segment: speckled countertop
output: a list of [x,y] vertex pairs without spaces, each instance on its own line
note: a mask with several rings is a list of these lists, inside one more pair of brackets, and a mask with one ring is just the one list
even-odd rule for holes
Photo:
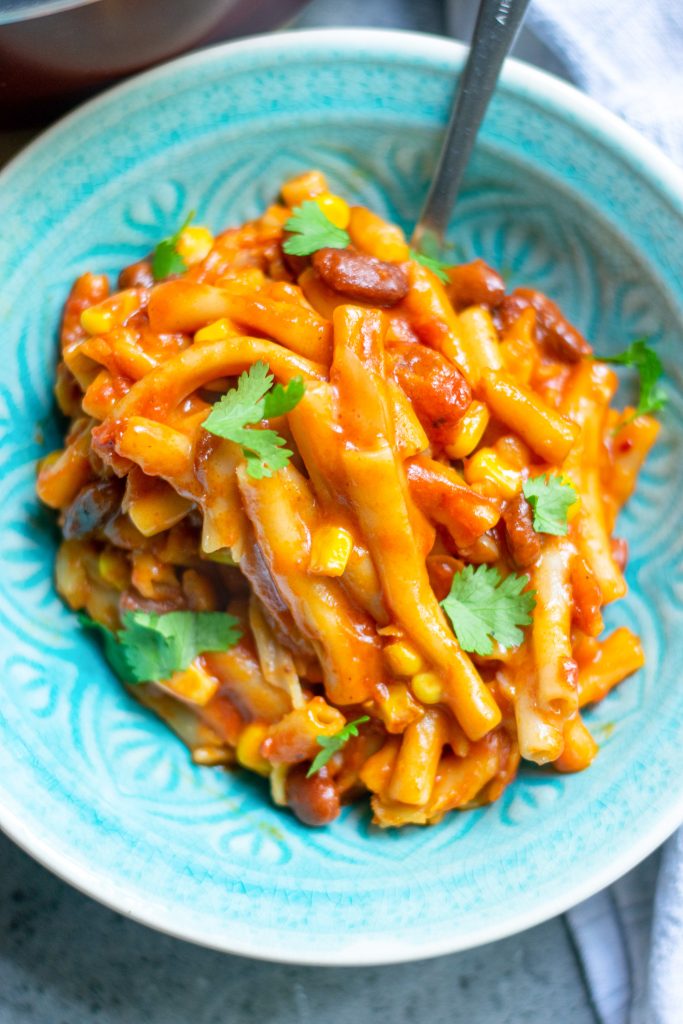
[[549,1020],[544,1009],[552,1006],[552,1024],[595,1024],[562,919],[555,919],[522,935],[464,953],[413,964],[355,969],[307,968],[260,963],[202,949],[156,933],[98,905],[42,869],[4,837],[0,836],[0,1024],[249,1024],[377,1024],[427,1021],[431,1024],[511,1024]]
[[[60,882],[0,834],[0,1024],[240,1024],[375,1024],[428,1021],[432,1024],[515,1024],[527,1020],[547,1021],[551,1005],[553,1024],[594,1024],[594,1017],[563,918],[558,918],[515,937],[468,952],[415,964],[359,969],[305,968],[260,963],[205,950],[156,933],[104,908]],[[315,0],[298,23],[302,25],[363,24],[441,32],[447,30],[438,0]],[[0,137],[0,164],[29,139],[29,133]],[[470,16],[463,1],[463,28]]]

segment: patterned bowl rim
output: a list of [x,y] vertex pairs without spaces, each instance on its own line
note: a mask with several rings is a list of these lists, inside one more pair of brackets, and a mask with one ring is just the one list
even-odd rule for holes
[[[613,853],[602,869],[539,906],[493,923],[471,937],[454,934],[424,944],[412,955],[386,935],[385,944],[363,949],[362,960],[352,944],[328,954],[324,949],[314,957],[281,948],[281,943],[255,945],[229,930],[221,939],[204,937],[198,924],[177,914],[177,908],[148,905],[122,885],[73,857],[58,851],[14,813],[0,804],[0,829],[34,859],[63,880],[100,903],[140,923],[177,938],[226,952],[274,962],[323,966],[383,965],[444,955],[502,939],[550,919],[600,891],[641,862],[683,824],[683,788],[670,787],[670,805],[651,829]],[[178,70],[210,64],[218,58],[229,62],[233,55],[253,56],[256,61],[276,54],[283,60],[332,51],[335,57],[359,55],[387,58],[399,64],[420,60],[425,66],[449,63],[459,71],[468,50],[458,41],[409,31],[359,28],[341,29],[313,29],[255,36],[214,46],[174,60],[127,80],[78,107],[36,138],[0,172],[0,188],[26,163],[34,162],[57,140],[97,115],[98,109],[116,99],[124,103],[127,94],[173,77]],[[530,99],[552,118],[577,123],[596,144],[611,150],[656,191],[683,220],[683,172],[651,142],[591,98],[555,76],[514,59],[507,60],[500,83],[506,93]]]

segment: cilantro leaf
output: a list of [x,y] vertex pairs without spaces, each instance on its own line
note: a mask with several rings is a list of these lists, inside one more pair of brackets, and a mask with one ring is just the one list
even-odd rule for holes
[[305,388],[303,380],[300,376],[291,380],[284,388],[279,382],[265,395],[263,418],[269,419],[284,415],[289,412],[296,406],[303,396]]
[[632,367],[638,372],[640,380],[639,400],[631,419],[645,414],[654,413],[662,409],[668,401],[668,396],[658,382],[665,370],[658,355],[647,343],[647,338],[643,337],[632,342],[625,351],[614,357],[599,357],[602,362]]
[[266,363],[258,361],[240,375],[236,388],[230,390],[214,405],[210,414],[203,423],[204,428],[219,436],[228,437],[232,431],[242,428],[245,424],[259,422],[263,417],[264,406],[263,399],[273,382],[273,377]]
[[505,647],[516,647],[523,641],[523,632],[519,627],[530,624],[532,611],[535,604],[535,592],[522,592],[530,580],[528,576],[511,574],[502,580],[497,568],[482,564],[475,569],[471,565],[454,575],[449,594],[441,603],[452,624],[456,636],[463,650],[489,656],[493,651],[492,638]]
[[173,274],[182,273],[188,269],[186,261],[177,250],[177,244],[184,229],[190,224],[194,217],[194,211],[190,211],[180,228],[172,235],[160,241],[154,249],[152,260],[152,270],[155,281],[161,280]]
[[188,269],[186,261],[176,248],[176,241],[172,238],[167,238],[158,243],[154,250],[152,264],[152,270],[155,281],[162,280],[174,274],[181,274]]
[[186,669],[199,654],[209,651],[223,651],[236,644],[241,634],[236,618],[228,613],[179,611],[159,615],[138,611],[128,611],[123,617],[123,629],[115,632],[85,616],[78,616],[84,625],[98,629],[103,636],[106,656],[116,674],[124,681],[138,683],[168,679],[174,672]]
[[215,435],[228,439],[241,446],[246,460],[246,468],[248,475],[255,479],[271,476],[286,465],[293,453],[285,446],[285,440],[275,430],[252,428],[263,419],[283,415],[293,409],[303,396],[305,388],[302,378],[294,378],[284,389],[279,383],[270,391],[274,379],[266,363],[258,361],[241,375],[236,388],[226,393],[215,405],[203,424],[204,428]]
[[299,256],[309,255],[322,248],[346,248],[350,243],[350,237],[347,231],[336,226],[326,215],[315,200],[305,200],[301,205],[294,208],[291,216],[284,225],[286,231],[291,232],[291,236],[287,238],[283,244],[283,248],[286,253]]
[[241,443],[245,457],[247,474],[254,479],[262,479],[270,476],[287,465],[293,453],[285,445],[285,440],[273,430],[244,430]]
[[357,726],[369,720],[367,715],[346,724],[339,732],[331,736],[317,736],[317,742],[322,748],[309,767],[306,777],[310,777],[317,772],[326,764],[337,751],[341,749],[352,736],[358,736]]
[[449,283],[449,277],[446,271],[448,264],[434,257],[428,256],[412,248],[410,250],[410,257],[421,264],[434,273],[441,282],[445,283]]
[[536,532],[560,536],[566,535],[568,531],[568,510],[578,499],[577,493],[570,483],[555,475],[543,475],[528,478],[523,485],[523,493],[533,512],[533,527]]
[[198,655],[207,651],[222,651],[234,645],[241,635],[234,616],[220,612],[199,612],[177,611],[160,615],[137,611],[129,611],[123,617],[123,630],[118,633],[119,641],[136,682],[165,679],[177,671],[187,668]]

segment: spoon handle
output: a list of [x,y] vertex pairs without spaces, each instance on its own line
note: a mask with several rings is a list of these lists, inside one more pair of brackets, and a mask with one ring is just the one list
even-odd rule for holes
[[530,0],[481,0],[468,58],[454,99],[448,124],[432,182],[413,236],[413,244],[417,247],[426,240],[442,243],[444,235],[476,137],[498,79],[504,59],[509,52],[528,6]]

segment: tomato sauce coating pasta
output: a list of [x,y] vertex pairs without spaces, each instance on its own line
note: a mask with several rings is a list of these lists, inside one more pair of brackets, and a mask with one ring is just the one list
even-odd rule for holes
[[[640,640],[624,626],[602,639],[601,607],[625,594],[623,544],[612,538],[613,523],[659,430],[653,418],[611,408],[617,377],[548,298],[527,287],[506,295],[502,278],[481,260],[440,270],[410,251],[399,228],[331,193],[322,174],[314,170],[285,183],[280,201],[255,220],[217,235],[187,224],[173,240],[182,271],[159,275],[149,258],[122,270],[116,291],[100,274],[86,273],[76,281],[64,307],[56,395],[69,424],[63,448],[42,460],[37,484],[40,499],[58,512],[63,535],[56,562],[57,587],[68,605],[114,631],[132,614],[227,613],[239,624],[239,640],[224,650],[205,650],[166,678],[129,682],[130,692],[169,723],[201,765],[239,765],[270,779],[272,797],[310,825],[328,824],[345,803],[369,795],[377,825],[433,824],[450,811],[490,803],[514,779],[523,758],[564,772],[585,769],[598,752],[581,712],[644,663]],[[300,389],[285,412],[250,420],[240,433],[212,433],[207,419],[244,376],[265,365],[283,394]],[[526,602],[530,614],[504,635],[493,622],[480,640],[466,640],[466,582],[485,579],[500,581],[496,599]],[[312,209],[338,232],[307,254],[290,245],[296,211]],[[539,478],[570,495],[560,527],[545,525],[528,483]],[[270,437],[280,461],[273,472],[257,454]]]

